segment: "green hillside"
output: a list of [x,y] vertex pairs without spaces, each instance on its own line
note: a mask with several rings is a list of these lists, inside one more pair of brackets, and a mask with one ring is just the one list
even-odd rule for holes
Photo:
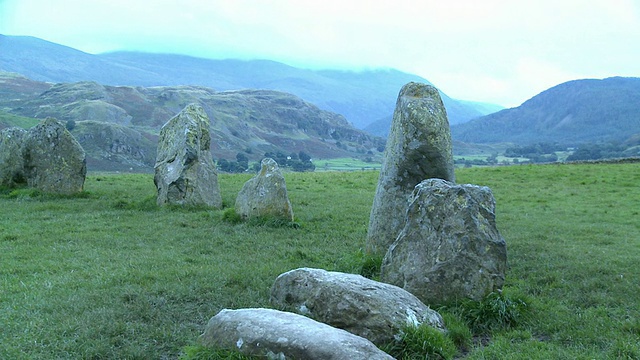
[[530,144],[544,142],[557,142],[569,145],[608,141],[623,142],[640,131],[640,78],[629,78],[615,77],[601,80],[590,79],[570,81],[551,88],[535,96],[518,107],[504,110],[471,121],[467,123],[452,126],[452,135],[455,140],[474,143],[496,143],[505,142],[521,144]]

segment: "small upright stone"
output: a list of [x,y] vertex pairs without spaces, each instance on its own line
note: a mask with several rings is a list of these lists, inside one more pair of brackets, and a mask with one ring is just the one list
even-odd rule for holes
[[456,185],[441,179],[428,179],[417,185],[411,197],[404,228],[387,252],[382,265],[381,280],[401,287],[415,295],[426,304],[440,304],[466,298],[480,300],[493,291],[500,290],[504,282],[507,263],[506,243],[497,229],[495,219],[495,200],[490,188],[473,185]]
[[22,184],[26,185],[27,182],[24,170],[24,140],[27,135],[27,131],[21,128],[13,128],[3,129],[0,133],[0,186],[11,188]]
[[196,104],[189,104],[180,113],[171,119],[162,127],[159,138],[155,168],[154,182],[157,188],[157,201],[158,205],[172,204],[194,206],[203,205],[217,208],[221,208],[222,202],[217,176],[217,172],[210,151],[211,140],[209,131],[210,121],[203,108]]
[[62,123],[53,118],[48,118],[29,130],[24,143],[24,160],[25,172],[28,186],[48,193],[69,194],[77,193],[82,191],[87,171],[85,153],[81,146]]
[[417,184],[428,178],[438,178],[455,182],[451,135],[446,111],[437,89],[430,85],[411,82],[402,87],[398,97],[381,169],[370,217],[366,246],[367,250],[370,254],[384,255],[403,227],[408,198]]
[[287,193],[286,183],[284,178],[280,171],[277,162],[270,158],[264,158],[261,163],[261,171],[255,176],[246,182],[237,196],[235,204],[235,211],[244,220],[251,218],[268,218],[281,219],[287,221],[293,221],[294,217],[292,208]]

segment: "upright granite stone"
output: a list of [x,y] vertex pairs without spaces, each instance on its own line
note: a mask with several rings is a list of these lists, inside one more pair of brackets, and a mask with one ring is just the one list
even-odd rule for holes
[[381,281],[399,286],[415,295],[427,304],[440,304],[454,300],[468,298],[478,301],[493,291],[500,290],[504,282],[507,263],[506,243],[497,229],[495,219],[495,200],[490,188],[473,185],[456,185],[440,179],[428,179],[417,185],[411,197],[404,228],[387,252],[382,265]]
[[0,186],[11,188],[22,184],[27,185],[26,175],[24,169],[24,141],[28,133],[23,129],[14,127],[0,130]]
[[437,89],[433,86],[411,82],[403,86],[399,94],[387,143],[370,217],[366,246],[368,253],[373,254],[384,255],[388,248],[398,235],[403,226],[408,200],[415,186],[423,180],[430,178],[438,178],[455,182],[451,135],[448,121],[445,109]]
[[231,350],[236,350],[244,354],[270,359],[340,360],[393,360],[391,356],[380,350],[371,342],[361,337],[316,321],[301,315],[269,309],[249,309],[229,310],[225,309],[210,319],[203,334],[200,338],[201,344],[206,347],[213,347]]
[[285,179],[280,171],[277,162],[270,158],[264,158],[261,163],[261,169],[259,173],[244,184],[236,199],[235,206],[235,211],[244,220],[251,218],[268,218],[281,219],[287,221],[293,221],[294,217],[292,208],[288,197]]
[[29,130],[24,142],[24,160],[25,172],[28,186],[48,193],[73,194],[82,191],[87,171],[85,153],[81,146],[62,123],[53,118],[48,118]]
[[377,345],[387,344],[393,341],[403,327],[409,324],[424,324],[442,331],[446,330],[442,318],[436,311],[431,309],[410,293],[396,286],[371,280],[359,275],[328,271],[320,269],[300,268],[281,274],[275,281],[271,290],[271,301],[274,306],[289,311],[299,313],[332,326],[340,328],[365,338]]
[[194,206],[202,205],[221,209],[222,201],[218,182],[216,168],[210,152],[211,139],[209,130],[210,126],[210,120],[202,107],[196,104],[189,104],[180,113],[168,121],[161,129],[158,144],[154,182],[157,188],[157,202],[160,206],[168,204]]

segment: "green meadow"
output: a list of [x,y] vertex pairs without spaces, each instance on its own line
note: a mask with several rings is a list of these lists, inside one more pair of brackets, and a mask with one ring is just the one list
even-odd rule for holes
[[[91,173],[87,178],[84,193],[73,197],[53,196],[26,189],[0,190],[0,359],[176,359],[193,350],[208,320],[223,308],[269,307],[269,290],[277,275],[297,267],[316,267],[337,271],[373,274],[370,260],[363,252],[370,210],[378,177],[377,171],[286,173],[285,177],[296,218],[295,224],[237,223],[228,215],[240,188],[250,175],[219,175],[225,209],[156,207],[152,174]],[[640,359],[640,165],[620,164],[527,165],[503,167],[476,167],[457,170],[458,182],[490,186],[496,198],[498,227],[507,243],[509,268],[503,294],[505,302],[487,302],[498,305],[494,315],[488,315],[481,304],[430,304],[445,316],[455,348],[438,358],[495,359]],[[510,307],[510,299],[519,307]]]

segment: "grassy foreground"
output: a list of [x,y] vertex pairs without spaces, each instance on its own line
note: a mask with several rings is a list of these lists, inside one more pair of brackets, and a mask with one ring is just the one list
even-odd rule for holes
[[[289,193],[299,227],[274,227],[226,222],[223,210],[156,208],[152,174],[92,174],[87,178],[84,195],[69,198],[45,196],[29,190],[3,191],[0,200],[0,359],[176,359],[186,346],[195,344],[209,318],[223,308],[268,307],[269,288],[280,273],[302,266],[357,273],[361,271],[366,230],[377,179],[377,171],[286,173]],[[640,166],[636,164],[580,164],[458,169],[458,182],[491,186],[496,198],[498,226],[508,245],[509,264],[505,292],[528,299],[532,314],[528,320],[514,327],[501,328],[485,333],[459,351],[457,356],[473,359],[640,359],[640,208]],[[249,175],[220,175],[220,183],[226,208],[234,205],[235,196]]]

